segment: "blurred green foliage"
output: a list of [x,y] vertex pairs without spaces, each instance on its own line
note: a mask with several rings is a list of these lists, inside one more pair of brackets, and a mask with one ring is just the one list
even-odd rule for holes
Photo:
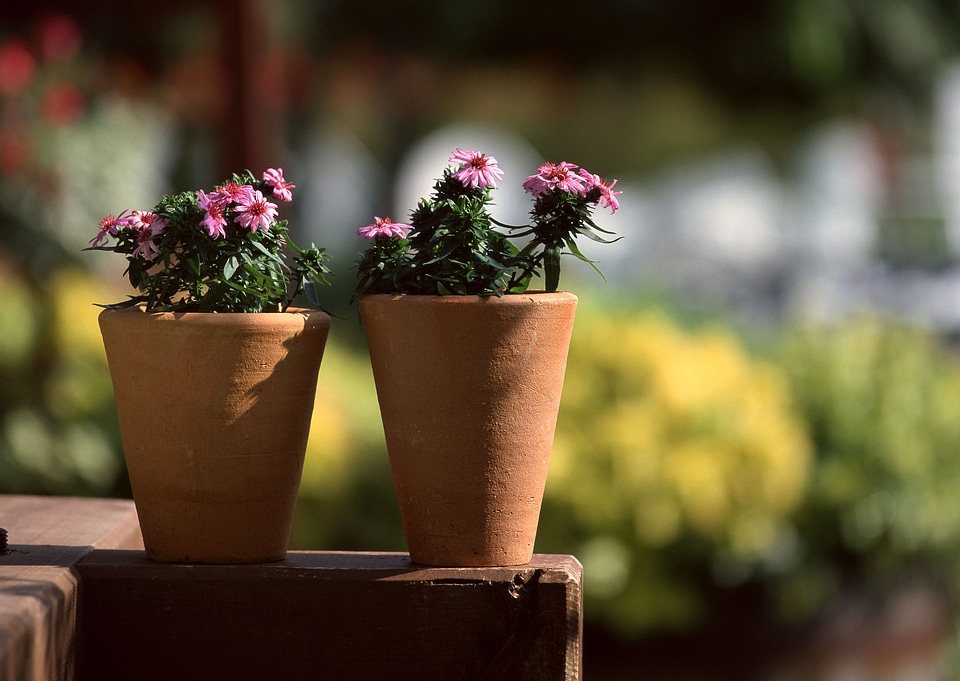
[[78,270],[62,270],[50,279],[48,293],[31,288],[26,280],[0,268],[0,413],[0,493],[80,495],[115,495],[126,491],[109,375],[96,320],[99,311],[92,302],[110,294],[97,280]]
[[541,548],[575,553],[584,564],[588,616],[628,635],[667,629],[689,629],[723,616],[717,611],[735,593],[760,600],[765,616],[787,625],[808,618],[850,588],[883,588],[908,575],[923,575],[937,585],[957,585],[953,573],[960,554],[960,504],[955,503],[960,475],[960,357],[935,333],[891,320],[865,316],[828,325],[791,324],[763,350],[768,359],[757,359],[729,328],[713,325],[692,331],[665,313],[581,312],[572,347],[541,528]]
[[354,330],[343,328],[354,323],[359,331],[359,317],[354,308],[355,318],[336,320],[324,353],[315,400],[315,407],[305,460],[292,546],[302,549],[405,551],[405,546],[398,508],[393,491],[372,371],[365,347],[356,344]]
[[960,554],[960,504],[956,503],[960,480],[960,357],[938,334],[891,320],[865,316],[829,326],[797,326],[786,335],[783,360],[796,400],[815,445],[816,457],[803,504],[795,518],[804,561],[782,581],[784,605],[823,602],[845,585],[887,581],[908,570],[920,568],[951,581]]
[[[505,124],[531,142],[547,158],[573,158],[589,167],[604,167],[614,176],[656,168],[739,141],[758,142],[779,160],[800,134],[825,120],[853,116],[899,125],[901,134],[913,135],[920,126],[940,70],[960,49],[960,8],[951,0],[739,0],[721,3],[708,0],[616,0],[592,9],[570,0],[543,5],[499,0],[479,4],[465,0],[426,0],[401,5],[386,0],[312,5],[315,20],[286,24],[335,72],[341,68],[352,78],[347,100],[334,88],[322,90],[322,110],[354,131],[380,158],[390,161],[413,139],[449,121],[482,120]],[[582,21],[596,22],[597,31],[584,31]],[[389,54],[376,48],[389,45]]]
[[694,627],[709,607],[702,587],[711,583],[730,584],[742,582],[758,571],[783,571],[792,567],[796,534],[791,517],[803,503],[812,455],[805,424],[792,404],[786,377],[776,366],[752,359],[732,331],[717,327],[688,332],[664,313],[592,312],[580,311],[571,349],[542,522],[542,541],[552,548],[575,553],[584,564],[587,611],[630,633],[660,627]]

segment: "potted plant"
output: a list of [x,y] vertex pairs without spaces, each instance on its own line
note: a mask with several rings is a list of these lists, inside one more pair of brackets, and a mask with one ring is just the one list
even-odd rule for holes
[[297,495],[319,368],[331,320],[324,311],[293,306],[301,293],[317,308],[316,286],[327,282],[326,251],[315,247],[301,249],[295,245],[274,201],[289,202],[294,186],[285,180],[281,169],[269,169],[258,179],[251,174],[236,175],[210,192],[192,190],[163,197],[152,211],[135,210],[104,218],[90,248],[124,254],[130,283],[140,292],[119,304],[105,305],[99,321],[113,384],[124,452],[148,558],[160,561],[223,563],[265,562],[285,558]]
[[[481,566],[525,564],[531,560],[577,301],[576,295],[558,290],[562,249],[590,263],[574,242],[579,235],[606,242],[591,216],[598,204],[616,212],[619,205],[613,185],[571,163],[545,164],[522,185],[534,197],[530,227],[510,228],[515,239],[528,239],[522,247],[497,228],[508,228],[490,217],[491,190],[503,179],[497,160],[478,151],[457,149],[430,197],[421,200],[407,225],[381,218],[357,231],[371,243],[359,259],[356,295],[369,347],[393,478],[409,552],[414,562],[436,565]],[[531,280],[542,272],[546,290],[530,291]]]

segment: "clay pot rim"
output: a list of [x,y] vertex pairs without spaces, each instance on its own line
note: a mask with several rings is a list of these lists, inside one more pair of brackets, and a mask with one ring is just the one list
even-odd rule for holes
[[174,322],[193,325],[241,326],[281,326],[286,325],[298,327],[310,323],[330,324],[330,315],[324,311],[310,308],[290,307],[280,312],[180,312],[168,311],[146,312],[143,304],[124,308],[105,308],[100,314],[100,318],[118,315],[129,321],[137,319],[147,323]]
[[450,294],[446,295],[418,294],[365,294],[359,299],[380,302],[395,301],[400,303],[424,305],[443,304],[478,304],[501,305],[522,305],[528,303],[555,301],[559,302],[568,301],[575,302],[579,299],[575,294],[565,291],[548,292],[540,290],[535,290],[522,293],[511,293],[498,297],[494,295],[470,295]]

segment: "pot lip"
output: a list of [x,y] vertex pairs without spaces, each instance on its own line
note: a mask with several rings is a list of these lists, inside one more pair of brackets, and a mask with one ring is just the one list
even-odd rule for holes
[[531,290],[521,293],[510,293],[499,297],[494,295],[470,295],[450,294],[446,295],[416,294],[396,294],[392,293],[364,294],[359,299],[362,304],[365,300],[371,302],[391,302],[426,305],[437,304],[469,304],[514,305],[551,301],[564,301],[577,302],[577,295],[567,291],[548,292],[541,290]]
[[142,304],[125,308],[104,308],[98,316],[101,322],[112,319],[117,321],[124,320],[128,323],[142,322],[147,323],[176,322],[180,324],[229,326],[240,327],[291,326],[296,327],[304,326],[329,325],[331,321],[330,315],[324,311],[311,308],[290,307],[280,312],[259,312],[255,313],[243,312],[146,312]]
[[291,306],[282,311],[276,312],[188,312],[166,311],[147,312],[143,303],[136,305],[122,308],[114,307],[105,307],[100,313],[101,315],[118,313],[136,315],[141,315],[145,317],[173,317],[178,318],[191,317],[250,318],[254,317],[295,314],[316,315],[328,315],[325,311],[317,309]]

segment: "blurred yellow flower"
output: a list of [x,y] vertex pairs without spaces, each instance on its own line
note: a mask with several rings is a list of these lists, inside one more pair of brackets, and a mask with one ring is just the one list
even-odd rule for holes
[[101,310],[96,304],[115,295],[115,291],[84,271],[75,269],[64,269],[56,272],[51,280],[52,302],[52,324],[51,333],[57,366],[51,377],[48,400],[51,411],[63,419],[76,419],[100,409],[105,401],[112,400],[112,389],[97,318]]
[[39,321],[37,317],[36,303],[27,285],[21,280],[0,272],[0,300],[4,301],[0,307],[0,366],[18,370],[27,362],[36,343],[39,332]]
[[792,407],[787,381],[777,368],[751,358],[734,335],[720,330],[686,332],[662,315],[647,313],[630,315],[581,316],[572,343],[547,493],[550,500],[569,507],[588,531],[606,531],[618,522],[632,529],[630,541],[652,547],[665,546],[687,532],[748,561],[762,560],[766,550],[773,550],[779,526],[802,501],[811,461],[811,446],[803,423]]

